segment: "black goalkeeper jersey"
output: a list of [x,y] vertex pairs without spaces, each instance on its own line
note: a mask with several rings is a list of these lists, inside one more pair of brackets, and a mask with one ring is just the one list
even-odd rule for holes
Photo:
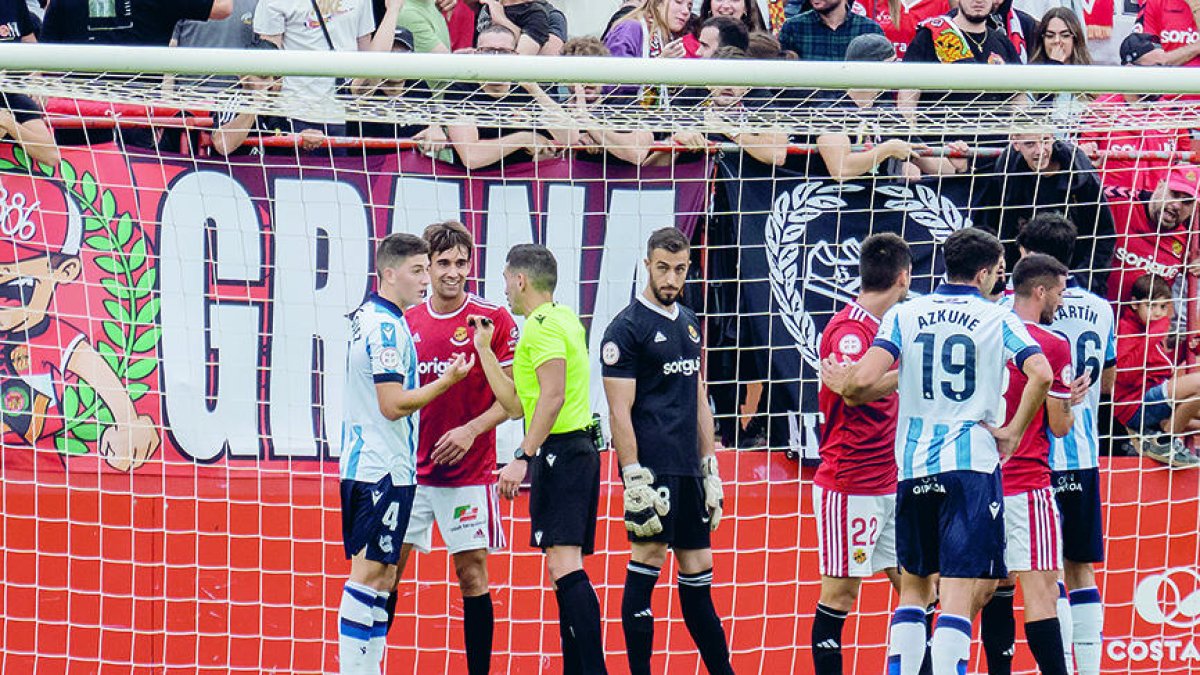
[[700,476],[697,422],[698,387],[701,365],[701,338],[699,322],[694,312],[678,303],[673,306],[674,316],[639,295],[637,299],[619,313],[606,330],[601,349],[602,375],[606,378],[635,379],[636,392],[631,414],[632,424],[638,448],[638,462],[658,475]]

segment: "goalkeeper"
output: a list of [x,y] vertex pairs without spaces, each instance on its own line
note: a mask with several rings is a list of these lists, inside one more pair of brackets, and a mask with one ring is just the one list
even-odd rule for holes
[[668,226],[651,234],[647,249],[648,286],[611,322],[602,341],[603,382],[610,410],[612,437],[624,479],[625,522],[632,548],[622,600],[622,620],[631,674],[649,674],[654,629],[650,603],[669,544],[676,553],[680,604],[686,626],[710,673],[732,673],[726,636],[710,596],[713,561],[709,534],[720,522],[723,495],[714,448],[713,421],[701,375],[701,338],[697,316],[679,303],[689,265],[690,242],[676,229]]

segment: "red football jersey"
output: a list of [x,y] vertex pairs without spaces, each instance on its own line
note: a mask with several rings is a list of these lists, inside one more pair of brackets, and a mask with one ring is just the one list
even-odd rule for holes
[[[1133,109],[1122,94],[1104,94],[1093,101],[1093,118],[1086,122],[1078,143],[1094,143],[1100,152],[1159,152],[1170,153],[1187,149],[1191,146],[1187,130],[1170,124],[1177,111],[1157,106],[1149,109],[1144,105]],[[1137,190],[1153,190],[1165,176],[1174,159],[1145,156],[1130,158],[1104,156],[1097,164],[1104,186]]]
[[[457,465],[434,464],[431,459],[432,447],[447,432],[479,416],[492,406],[495,399],[480,365],[476,364],[466,378],[419,411],[417,467],[417,484],[441,487],[454,487],[491,484],[496,464],[496,443],[494,430],[478,435],[473,446]],[[508,310],[469,293],[467,299],[457,311],[444,315],[435,313],[428,301],[407,310],[404,314],[412,332],[418,356],[418,372],[422,386],[439,377],[459,353],[470,359],[476,352],[466,318],[472,314],[488,317],[494,322],[492,348],[501,365],[511,365],[519,331]]]
[[[1048,414],[1044,408],[1035,414],[1012,457],[1002,467],[1003,492],[1007,496],[1050,486],[1049,450],[1050,444]],[[1075,378],[1070,344],[1066,338],[1035,323],[1024,322],[1030,334],[1041,347],[1054,375],[1048,397],[1070,400],[1071,395],[1071,383]],[[1005,393],[1006,412],[1005,421],[1009,423],[1019,406],[1028,377],[1011,361],[1007,366],[1008,374],[1008,386]],[[1055,404],[1048,400],[1047,405]]]
[[[824,420],[819,451],[821,463],[814,477],[815,484],[823,488],[849,494],[875,496],[896,493],[897,467],[895,457],[895,439],[898,411],[898,395],[894,393],[880,400],[860,406],[847,406],[841,397],[821,384],[818,395],[819,408]],[[824,330],[819,347],[821,359],[832,356],[840,360],[855,362],[860,359],[872,343],[879,329],[879,320],[853,301],[834,316]]]
[[888,0],[855,0],[852,10],[877,22],[883,30],[885,35],[894,45],[897,57],[902,60],[909,45],[915,37],[917,27],[924,20],[949,13],[952,9],[949,0],[898,0],[899,16],[893,18]]
[[[1165,51],[1170,52],[1200,40],[1200,34],[1197,30],[1196,22],[1191,8],[1186,0],[1143,0],[1139,3],[1138,28],[1143,33],[1158,36]],[[1200,66],[1200,56],[1187,62],[1184,66]]]
[[1108,295],[1110,300],[1129,301],[1133,283],[1146,273],[1154,273],[1172,284],[1180,272],[1190,242],[1187,227],[1160,230],[1157,223],[1151,222],[1146,203],[1150,198],[1149,193],[1134,194],[1133,198],[1109,189],[1106,194],[1114,220],[1117,241],[1111,266],[1113,270],[1108,281]]
[[1173,375],[1174,365],[1165,347],[1166,334],[1170,329],[1170,320],[1163,320],[1148,329],[1130,308],[1121,312],[1117,327],[1116,345],[1117,359],[1117,373],[1113,394],[1113,416],[1123,424],[1127,424],[1142,403],[1146,391],[1170,379]]

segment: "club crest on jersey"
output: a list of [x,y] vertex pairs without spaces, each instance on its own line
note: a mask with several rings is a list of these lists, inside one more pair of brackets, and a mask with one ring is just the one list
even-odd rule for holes
[[1063,384],[1069,386],[1073,378],[1073,372],[1072,368],[1069,364],[1068,366],[1064,366],[1060,374],[1061,380]]
[[839,351],[846,355],[856,355],[862,352],[863,345],[861,339],[855,335],[849,334],[842,337],[838,346]]
[[695,343],[700,343],[700,336],[697,330],[694,325],[689,324],[688,327],[689,338]]
[[615,342],[609,341],[602,346],[601,356],[604,363],[611,366],[616,364],[620,357],[620,351]]
[[458,346],[463,346],[468,342],[469,338],[468,331],[466,326],[458,326],[455,330],[450,340],[451,344]]
[[1174,241],[1172,244],[1172,251],[1174,255],[1178,256],[1182,255],[1183,251],[1183,246],[1182,242],[1178,241]]
[[382,350],[380,354],[380,364],[389,369],[394,369],[400,364],[400,357],[398,349],[395,347],[389,347]]

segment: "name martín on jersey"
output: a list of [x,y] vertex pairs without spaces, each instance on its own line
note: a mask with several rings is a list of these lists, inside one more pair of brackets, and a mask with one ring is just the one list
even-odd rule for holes
[[968,331],[976,330],[980,321],[978,317],[956,309],[938,309],[922,315],[918,317],[918,329],[923,329],[935,324],[949,323],[963,326]]
[[1077,319],[1090,324],[1098,324],[1099,320],[1099,315],[1092,308],[1085,306],[1063,304],[1056,313],[1055,320],[1073,319]]

